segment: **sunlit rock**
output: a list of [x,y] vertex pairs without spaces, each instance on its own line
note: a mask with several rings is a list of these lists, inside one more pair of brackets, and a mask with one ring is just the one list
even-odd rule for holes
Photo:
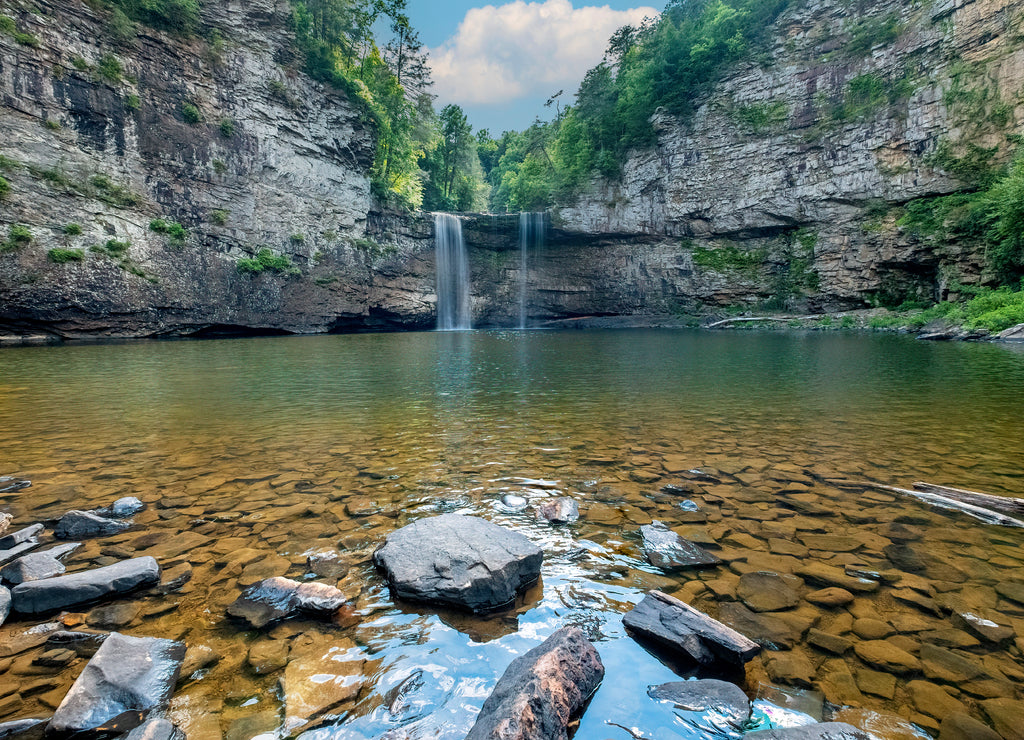
[[388,535],[384,544],[373,554],[374,563],[385,571],[394,596],[415,601],[453,605],[476,612],[493,611],[510,605],[517,594],[538,580],[543,556],[542,551],[522,535],[482,519],[456,514],[446,514],[415,522]]
[[167,706],[174,688],[185,652],[185,645],[174,641],[147,637],[141,638],[112,633],[88,663],[56,711],[48,728],[55,733],[68,733],[94,731],[105,727],[115,719],[125,723],[125,730],[139,724],[150,712]]
[[579,518],[579,511],[577,503],[573,499],[566,497],[561,497],[545,501],[538,506],[537,510],[539,517],[556,524],[576,522]]
[[698,545],[683,538],[658,521],[654,521],[651,525],[645,525],[640,528],[645,554],[653,566],[669,570],[681,570],[695,568],[715,567],[721,563],[720,559],[705,550]]
[[313,582],[302,583],[282,577],[272,577],[259,582],[245,591],[227,610],[230,615],[246,621],[255,628],[261,628],[275,621],[287,618],[301,612],[309,613],[329,618],[346,604],[346,598],[341,591],[329,585]]
[[291,650],[288,663],[280,682],[285,708],[285,727],[291,731],[301,727],[308,721],[325,713],[335,713],[346,704],[356,699],[363,684],[366,660],[361,650],[345,638],[304,637],[297,638]]
[[485,702],[466,740],[566,740],[569,721],[580,713],[589,697],[596,690],[604,676],[604,667],[595,648],[577,627],[563,627],[541,644],[516,659],[510,664]]
[[695,736],[721,738],[739,738],[743,736],[745,726],[751,716],[751,702],[741,688],[731,683],[713,679],[672,682],[652,687],[648,690],[648,695],[655,700],[671,703],[675,709],[675,718],[692,731]]

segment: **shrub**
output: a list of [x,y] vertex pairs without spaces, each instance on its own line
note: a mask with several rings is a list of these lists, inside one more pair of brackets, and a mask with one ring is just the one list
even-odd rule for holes
[[212,163],[214,170],[217,174],[224,174],[227,170],[227,165],[223,160],[219,159],[214,159]]
[[71,262],[80,262],[84,260],[84,252],[80,249],[62,249],[56,248],[49,250],[47,256],[50,261],[59,264],[63,264]]
[[149,230],[158,233],[167,233],[168,229],[168,223],[162,219],[155,219],[150,222],[149,226]]
[[57,131],[61,129],[61,126],[59,122],[52,119],[48,119],[44,121],[44,126],[48,129],[52,131]]
[[0,200],[4,199],[10,192],[11,188],[9,182],[4,178],[0,176]]
[[253,258],[241,258],[237,264],[237,270],[241,273],[257,274],[268,270],[279,273],[291,275],[299,274],[300,270],[293,264],[287,255],[275,255],[269,248],[261,248]]
[[75,223],[68,223],[63,229],[63,234],[70,236],[77,236],[82,234],[82,228],[79,224]]
[[9,229],[9,242],[14,245],[19,246],[23,246],[31,242],[33,238],[31,232],[28,227],[20,224],[12,224]]
[[123,103],[125,109],[129,111],[135,111],[140,109],[141,105],[140,97],[136,94],[132,93],[125,96]]
[[82,71],[88,71],[90,67],[89,63],[83,58],[78,56],[72,57],[72,64],[77,70]]
[[235,130],[235,122],[229,118],[225,118],[220,121],[219,128],[222,137],[230,139],[234,136]]
[[181,107],[182,116],[187,123],[191,125],[197,125],[202,121],[202,117],[198,107],[190,103],[183,103]]
[[168,225],[167,232],[172,241],[179,242],[184,242],[188,236],[188,232],[180,223],[173,222]]
[[229,211],[222,209],[218,209],[210,212],[209,217],[211,223],[220,226],[226,225],[229,215]]
[[39,41],[33,34],[17,32],[14,36],[15,41],[19,44],[33,48],[39,48]]
[[90,248],[90,251],[106,255],[112,258],[119,259],[123,257],[127,252],[130,246],[130,242],[126,241],[119,241],[115,239],[110,239],[103,245],[95,245]]
[[110,54],[106,54],[100,57],[97,67],[97,73],[99,77],[109,82],[116,84],[121,82],[123,73],[123,68],[121,63],[116,56]]
[[115,183],[107,175],[99,174],[92,177],[89,182],[95,190],[94,194],[97,199],[114,206],[125,207],[137,205],[141,202],[141,198],[125,186]]
[[290,236],[290,242],[297,244],[301,244],[305,242],[305,236],[300,233],[295,233]]
[[0,31],[12,36],[17,32],[16,22],[11,18],[5,15],[0,15]]

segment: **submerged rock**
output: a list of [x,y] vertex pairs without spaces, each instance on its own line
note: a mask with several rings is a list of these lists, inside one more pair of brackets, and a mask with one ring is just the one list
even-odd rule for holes
[[761,651],[761,647],[741,634],[677,599],[659,591],[652,591],[623,618],[624,625],[634,633],[653,640],[672,649],[696,663],[706,665],[721,660],[734,665],[744,665]]
[[476,612],[494,611],[512,605],[516,595],[538,580],[543,556],[542,551],[522,535],[482,519],[458,514],[446,514],[415,522],[388,535],[384,544],[373,554],[374,563],[386,572],[393,594],[398,598],[456,606]]
[[799,602],[799,597],[782,576],[772,572],[760,571],[743,574],[740,578],[737,588],[737,596],[752,610],[756,612],[771,612],[785,610],[795,607]]
[[335,550],[324,550],[312,554],[307,557],[307,567],[309,571],[320,577],[327,578],[339,579],[345,576],[349,569],[348,563],[342,559],[341,553]]
[[129,592],[141,587],[156,584],[160,579],[160,567],[154,558],[147,556],[124,561],[105,567],[20,584],[12,589],[13,607],[15,611],[25,614],[38,614],[96,601],[107,597]]
[[0,723],[0,740],[6,740],[13,737],[17,740],[36,740],[44,735],[47,720],[42,718],[30,718],[28,719],[19,719]]
[[285,710],[285,729],[292,733],[307,722],[327,712],[335,712],[358,697],[367,673],[364,652],[347,639],[330,636],[299,636],[291,647],[288,664],[279,682]]
[[272,622],[290,617],[301,611],[330,617],[345,605],[346,599],[341,591],[329,585],[313,582],[301,583],[284,577],[272,577],[259,582],[246,590],[227,610],[230,615],[244,620],[257,629],[264,627]]
[[871,740],[871,736],[851,725],[840,722],[828,722],[781,729],[771,729],[749,733],[745,736],[751,740]]
[[[653,699],[672,703],[676,709],[676,718],[692,731],[694,737],[741,737],[751,714],[751,702],[741,688],[731,683],[714,679],[670,682],[649,688],[648,695]],[[718,732],[710,733],[708,728],[713,728]]]
[[538,515],[542,518],[553,523],[570,523],[579,520],[579,511],[577,503],[573,499],[566,497],[560,497],[543,502],[538,508]]
[[541,644],[513,661],[506,670],[483,706],[466,740],[566,740],[569,721],[581,712],[587,700],[596,690],[604,676],[604,667],[595,648],[576,626],[561,628]]
[[186,740],[185,734],[170,721],[162,718],[150,718],[122,737],[122,740]]
[[645,554],[653,566],[669,570],[679,570],[695,568],[715,567],[721,563],[720,559],[705,550],[698,545],[683,538],[658,521],[654,521],[651,525],[645,525],[640,528]]
[[27,480],[21,480],[8,476],[0,477],[0,493],[7,493],[16,492],[31,486],[31,481]]
[[62,516],[55,527],[54,534],[59,539],[82,539],[109,535],[117,533],[129,528],[131,524],[127,522],[111,519],[87,511],[73,510]]
[[117,720],[125,730],[138,726],[151,711],[166,707],[174,689],[186,648],[184,644],[169,640],[147,637],[132,637],[113,632],[107,638],[77,679],[51,719],[48,729],[54,733],[72,733],[98,730]]

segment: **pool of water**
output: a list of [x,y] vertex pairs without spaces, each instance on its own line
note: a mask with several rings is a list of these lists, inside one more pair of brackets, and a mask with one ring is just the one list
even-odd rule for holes
[[[809,564],[887,572],[888,583],[840,608],[809,603],[771,614],[789,649],[764,652],[738,677],[752,698],[776,685],[822,692],[832,703],[902,716],[932,731],[950,706],[986,720],[985,700],[1021,696],[1024,640],[991,644],[970,636],[953,612],[971,610],[1024,634],[1024,607],[998,594],[996,585],[1024,579],[1024,531],[991,526],[870,487],[878,483],[906,487],[919,480],[1006,495],[1024,496],[1024,352],[1006,346],[924,343],[897,336],[660,331],[423,333],[22,348],[0,350],[0,473],[30,478],[34,486],[0,499],[22,525],[134,495],[149,504],[130,532],[89,542],[67,561],[70,570],[151,554],[168,570],[189,563],[194,576],[180,591],[128,599],[137,608],[66,616],[67,624],[113,624],[124,633],[175,638],[211,648],[220,659],[183,679],[170,711],[192,740],[245,740],[256,735],[307,732],[310,739],[462,738],[507,663],[564,624],[578,624],[595,641],[608,673],[580,723],[577,738],[699,738],[677,714],[647,697],[646,687],[685,675],[626,636],[620,617],[652,587],[673,593],[715,617],[745,613],[735,591],[741,575],[762,569],[784,574],[802,598],[823,584],[793,575]],[[546,551],[541,581],[508,613],[482,618],[394,601],[369,558],[386,534],[418,518],[451,511],[480,515],[522,532]],[[352,599],[354,615],[340,625],[291,620],[257,633],[224,614],[244,585],[274,574],[303,579],[309,552],[339,548],[349,570],[337,583]],[[45,645],[21,651],[33,622],[11,620],[0,631],[0,719],[51,713],[85,663],[81,658],[60,669],[33,664]],[[647,563],[638,528],[654,519],[705,545],[726,562],[710,572],[665,573]],[[559,527],[500,505],[509,491],[538,502],[560,494],[578,500],[582,519]],[[887,624],[885,640],[918,662],[894,672],[871,662],[865,618]],[[324,707],[296,688],[301,675],[347,675],[348,695]],[[851,647],[838,655],[816,646],[811,630],[841,636]],[[951,654],[973,666],[969,680],[941,670]],[[685,480],[688,468],[704,468],[719,482]],[[518,486],[515,476],[555,482],[549,489]],[[938,710],[930,687],[946,692],[951,704]],[[678,506],[686,498],[700,506],[696,514]]]

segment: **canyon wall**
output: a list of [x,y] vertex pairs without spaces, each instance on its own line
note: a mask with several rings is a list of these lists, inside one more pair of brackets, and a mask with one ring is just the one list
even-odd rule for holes
[[[0,334],[62,337],[168,336],[255,332],[312,332],[431,328],[437,315],[431,216],[401,215],[378,208],[369,189],[374,134],[352,101],[302,75],[289,29],[288,0],[207,0],[202,34],[185,40],[141,27],[127,39],[112,36],[109,17],[78,0],[0,0],[0,13],[14,20],[17,32],[0,32],[0,172],[10,188],[0,203]],[[584,316],[690,316],[729,307],[829,310],[943,297],[952,286],[988,281],[980,251],[965,245],[937,244],[901,224],[904,204],[969,188],[973,165],[1007,162],[1024,130],[1024,10],[1009,0],[926,0],[919,3],[806,0],[782,16],[768,51],[734,69],[685,121],[659,111],[657,146],[631,155],[619,180],[596,180],[574,202],[551,213],[549,238],[530,258],[526,278],[530,317],[535,323]],[[522,282],[515,217],[466,216],[476,325],[515,325]],[[185,229],[151,230],[158,221]]]

